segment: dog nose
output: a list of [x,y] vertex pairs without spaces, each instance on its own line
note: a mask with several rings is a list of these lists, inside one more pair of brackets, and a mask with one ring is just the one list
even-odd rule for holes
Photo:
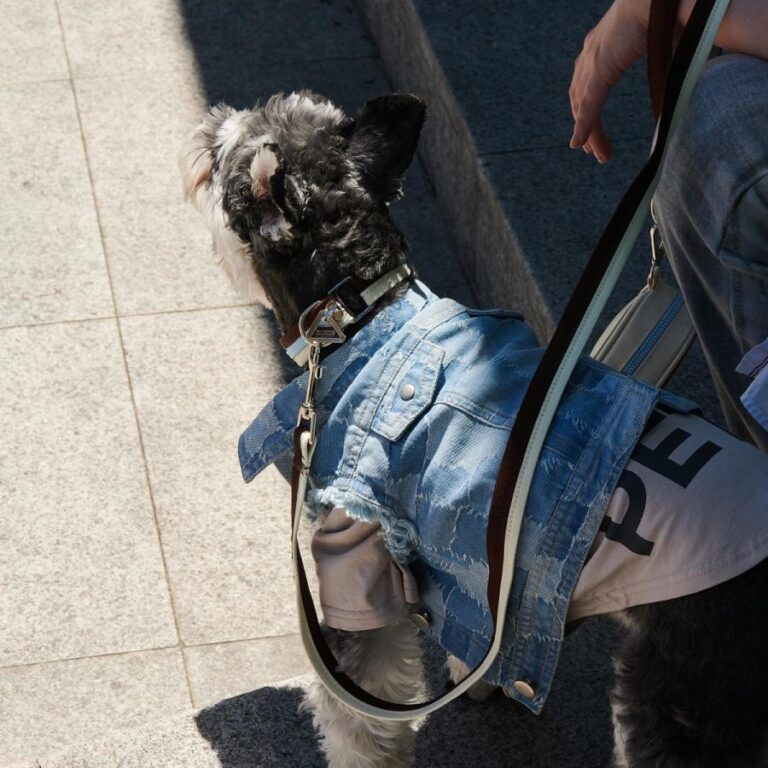
[[400,396],[402,400],[406,401],[411,400],[414,396],[416,392],[415,385],[407,383],[401,387],[400,392]]

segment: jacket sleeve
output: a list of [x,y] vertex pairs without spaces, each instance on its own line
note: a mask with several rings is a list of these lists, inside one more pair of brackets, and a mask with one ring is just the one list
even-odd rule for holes
[[386,549],[380,524],[359,521],[348,517],[342,508],[336,507],[329,512],[322,525],[313,535],[311,548],[319,581],[320,600],[326,625],[338,629],[352,631],[376,629],[395,622],[405,614],[407,604],[419,602],[415,579],[407,566],[397,564]]

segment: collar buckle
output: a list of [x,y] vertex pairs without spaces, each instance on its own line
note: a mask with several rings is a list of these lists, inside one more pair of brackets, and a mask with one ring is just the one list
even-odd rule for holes
[[342,343],[347,339],[343,328],[356,321],[337,297],[332,296],[327,300],[322,300],[311,305],[301,315],[298,325],[300,334],[305,343],[322,347]]
[[348,336],[344,329],[359,323],[374,310],[378,301],[392,289],[414,277],[413,271],[406,265],[401,265],[368,285],[359,294],[364,306],[357,315],[353,315],[336,294],[339,288],[354,279],[348,276],[335,285],[329,292],[328,296],[313,303],[302,313],[296,326],[284,334],[280,341],[287,354],[298,364],[302,366],[307,365],[311,346],[325,347],[330,345],[343,343]]

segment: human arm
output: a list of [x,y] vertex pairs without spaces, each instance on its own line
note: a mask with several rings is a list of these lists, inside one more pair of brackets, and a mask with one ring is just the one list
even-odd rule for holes
[[[586,36],[582,51],[576,60],[569,95],[574,121],[574,129],[570,144],[571,148],[581,147],[602,163],[610,159],[613,149],[602,124],[601,111],[610,91],[629,67],[646,54],[646,39],[651,0],[615,0],[601,20]],[[730,51],[768,59],[768,0],[732,0],[716,36],[716,45]],[[680,0],[677,22],[679,30],[685,25],[696,0]]]

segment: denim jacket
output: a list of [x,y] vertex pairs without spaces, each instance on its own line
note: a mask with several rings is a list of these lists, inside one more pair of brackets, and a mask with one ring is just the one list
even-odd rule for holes
[[[417,282],[326,358],[316,397],[322,426],[314,455],[307,504],[316,514],[330,505],[343,507],[352,518],[381,523],[388,549],[397,560],[410,563],[431,618],[429,634],[448,651],[474,667],[490,644],[492,625],[486,597],[488,569],[485,557],[487,516],[499,466],[514,418],[543,350],[518,314],[500,310],[471,310],[449,299],[439,299]],[[544,444],[532,484],[519,543],[502,649],[486,678],[539,714],[549,693],[560,650],[570,598],[615,486],[656,402],[689,411],[688,403],[584,357],[574,371]],[[306,373],[289,383],[265,408],[240,438],[239,455],[246,482],[271,462],[290,463],[293,430],[306,385]],[[535,696],[527,699],[513,687],[514,680],[530,680]]]

